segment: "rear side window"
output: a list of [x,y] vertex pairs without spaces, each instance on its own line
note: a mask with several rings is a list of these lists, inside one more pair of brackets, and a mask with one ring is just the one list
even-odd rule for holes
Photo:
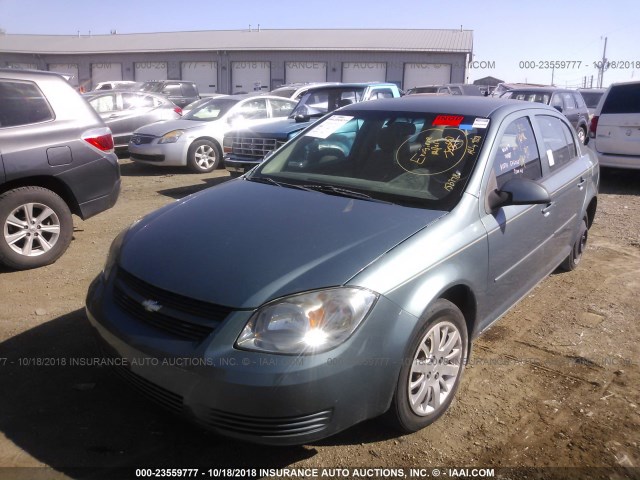
[[188,84],[188,83],[182,85],[182,89],[184,96],[189,97],[193,97],[197,96],[196,87],[192,84]]
[[540,128],[542,139],[544,145],[546,158],[551,172],[555,171],[571,161],[577,154],[576,147],[571,133],[568,126],[558,118],[545,115],[538,115],[536,119]]
[[53,114],[45,97],[36,85],[31,82],[25,82],[6,80],[0,80],[0,128],[38,123],[54,119]]
[[294,107],[296,103],[274,99],[270,99],[271,108],[273,117],[286,117],[290,114]]
[[163,87],[162,93],[175,96],[182,96],[182,92],[181,87],[179,84],[168,84]]
[[640,113],[640,83],[634,84],[612,86],[604,102],[601,114],[615,114],[636,113]]
[[584,100],[581,94],[579,93],[574,93],[573,95],[576,102],[578,108],[583,109],[581,108],[586,108],[586,105]]

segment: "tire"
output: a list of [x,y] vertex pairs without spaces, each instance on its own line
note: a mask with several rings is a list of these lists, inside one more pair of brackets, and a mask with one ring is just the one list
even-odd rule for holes
[[588,228],[585,220],[583,219],[580,226],[577,237],[570,253],[560,266],[561,269],[565,271],[571,271],[577,268],[582,258],[588,239]]
[[197,173],[208,173],[216,169],[220,165],[222,155],[219,146],[213,142],[208,140],[198,140],[193,142],[189,148],[187,156],[187,164],[190,170]]
[[[391,406],[387,414],[387,419],[392,426],[406,433],[415,432],[429,425],[439,418],[447,409],[452,401],[461,379],[468,348],[468,338],[466,324],[463,314],[454,304],[444,299],[438,299],[423,315],[423,322],[417,334],[411,341],[406,350]],[[435,343],[443,332],[446,336],[441,349],[435,348]]]
[[0,239],[0,263],[17,270],[22,270],[39,267],[53,263],[65,252],[71,241],[73,233],[73,219],[69,208],[60,196],[45,188],[31,186],[18,188],[6,192],[0,196],[0,223],[2,227],[2,235]]
[[586,129],[583,127],[579,127],[577,131],[578,138],[579,140],[582,145],[586,145],[588,142],[588,137]]

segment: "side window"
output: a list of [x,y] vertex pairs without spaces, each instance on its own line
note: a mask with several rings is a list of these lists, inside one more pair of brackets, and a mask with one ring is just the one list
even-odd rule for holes
[[173,96],[182,96],[182,92],[181,87],[179,84],[168,84],[163,87],[162,93],[167,94]]
[[449,94],[449,90],[448,87],[440,87],[437,93]]
[[242,106],[241,110],[241,114],[243,118],[248,119],[261,119],[268,118],[268,115],[266,101],[265,99],[255,99],[247,102]]
[[585,101],[580,93],[574,93],[573,96],[578,108],[582,109],[587,107],[586,106]]
[[509,124],[500,138],[499,143],[499,148],[493,163],[497,184],[497,188],[501,188],[505,182],[517,176],[520,176],[534,180],[539,179],[542,175],[540,158],[532,127],[527,117],[522,117],[513,121]]
[[567,125],[562,121],[555,117],[544,115],[537,115],[536,119],[540,129],[545,150],[546,159],[552,172],[560,168],[576,156],[577,152],[573,136]]
[[143,96],[134,94],[124,93],[122,95],[123,105],[123,109],[127,110],[127,109],[147,107],[154,107],[154,98],[148,95]]
[[289,115],[293,109],[296,103],[280,100],[274,99],[270,99],[269,101],[271,105],[272,115],[274,117],[285,117]]
[[462,91],[460,87],[451,87],[451,91],[452,95],[462,95]]
[[550,102],[549,105],[555,108],[555,107],[559,107],[564,108],[562,100],[561,95],[556,93],[557,94],[553,94]]
[[115,96],[116,95],[111,94],[105,95],[92,99],[90,103],[95,110],[99,113],[104,113],[111,112],[117,110],[117,106]]
[[393,98],[393,92],[389,89],[380,89],[373,91],[370,97],[371,100],[387,98]]
[[184,96],[190,97],[194,97],[197,96],[196,87],[192,84],[187,83],[182,85],[182,91],[184,92]]
[[14,126],[23,125],[42,122],[53,119],[53,114],[46,99],[34,83],[28,82],[0,81],[0,128]]
[[562,96],[564,104],[564,108],[568,110],[571,109],[576,109],[576,104],[572,93],[563,93]]

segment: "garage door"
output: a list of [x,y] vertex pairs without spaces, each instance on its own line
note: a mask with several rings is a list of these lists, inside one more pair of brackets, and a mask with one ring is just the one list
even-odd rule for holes
[[285,83],[291,83],[325,82],[327,77],[327,64],[324,62],[307,62],[302,61],[298,62],[285,62]]
[[270,79],[271,75],[269,62],[232,62],[232,93],[259,91],[270,91]]
[[217,93],[217,62],[182,62],[181,67],[181,79],[195,82],[200,93]]
[[122,80],[122,63],[97,63],[91,65],[92,87],[93,89],[98,83],[103,82]]
[[345,62],[342,66],[342,82],[356,82],[379,81],[383,82],[386,81],[386,63],[370,62]]
[[406,63],[404,69],[404,74],[403,89],[406,90],[417,86],[428,85],[437,85],[450,83],[451,79],[451,64],[417,63]]
[[137,62],[133,65],[135,66],[135,80],[141,82],[159,80],[167,80],[167,62]]
[[35,64],[27,63],[9,62],[7,65],[8,68],[17,69],[24,69],[37,70],[39,65]]
[[50,71],[57,72],[63,74],[73,76],[69,79],[69,83],[74,86],[79,86],[78,79],[78,64],[48,64],[48,70]]

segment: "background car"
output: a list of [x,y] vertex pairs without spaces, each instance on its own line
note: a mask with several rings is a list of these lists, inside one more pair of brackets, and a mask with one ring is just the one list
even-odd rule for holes
[[636,169],[640,169],[640,82],[617,83],[613,84],[605,91],[592,119],[590,127],[590,135],[593,140],[591,146],[598,156],[602,166],[606,167]]
[[566,116],[576,131],[580,140],[583,145],[587,144],[589,139],[588,135],[589,125],[589,111],[579,91],[554,87],[528,87],[526,88],[514,88],[502,94],[500,98],[507,98],[541,103],[549,105],[555,108]]
[[584,100],[589,112],[589,119],[593,116],[600,100],[607,88],[586,88],[584,89],[578,89]]
[[157,81],[152,81],[144,82],[140,89],[142,91],[155,93],[164,96],[179,107],[183,107],[199,99],[200,99],[198,88],[195,82],[190,81],[170,80],[159,80]]
[[200,173],[210,172],[219,166],[222,158],[222,143],[225,132],[233,128],[253,126],[262,123],[274,121],[284,118],[292,111],[296,104],[293,100],[281,97],[260,95],[259,93],[216,97],[203,102],[179,120],[149,125],[136,130],[128,146],[131,160],[161,166],[187,166],[193,171]]
[[112,81],[100,82],[91,90],[93,91],[110,90],[114,89],[127,90],[134,90],[138,89],[142,86],[142,82],[121,80],[119,81]]
[[[414,432],[434,422],[449,408],[459,384],[472,342],[559,266],[568,271],[579,266],[596,210],[599,173],[596,155],[581,146],[566,117],[547,105],[482,98],[414,96],[352,104],[314,123],[246,175],[174,202],[131,226],[114,240],[102,273],[91,283],[85,310],[110,356],[126,369],[122,376],[171,409],[221,434],[257,443],[285,445],[315,442],[365,420],[385,414],[401,432]],[[177,357],[199,361],[178,366],[158,360]]]
[[115,148],[119,150],[125,150],[135,130],[140,127],[149,124],[167,120],[179,119],[182,114],[182,109],[163,96],[146,92],[114,90],[106,90],[108,91],[92,92],[82,95],[96,111],[111,130],[113,135]]
[[409,89],[404,93],[407,95],[415,94],[420,93],[426,93],[433,94],[438,93],[438,88],[439,90],[440,85],[424,85],[422,86],[417,86]]
[[97,114],[61,75],[54,73],[0,68],[0,263],[14,269],[28,269],[53,263],[65,252],[71,241],[73,233],[72,213],[86,219],[115,205],[120,189],[120,175],[111,132]]

